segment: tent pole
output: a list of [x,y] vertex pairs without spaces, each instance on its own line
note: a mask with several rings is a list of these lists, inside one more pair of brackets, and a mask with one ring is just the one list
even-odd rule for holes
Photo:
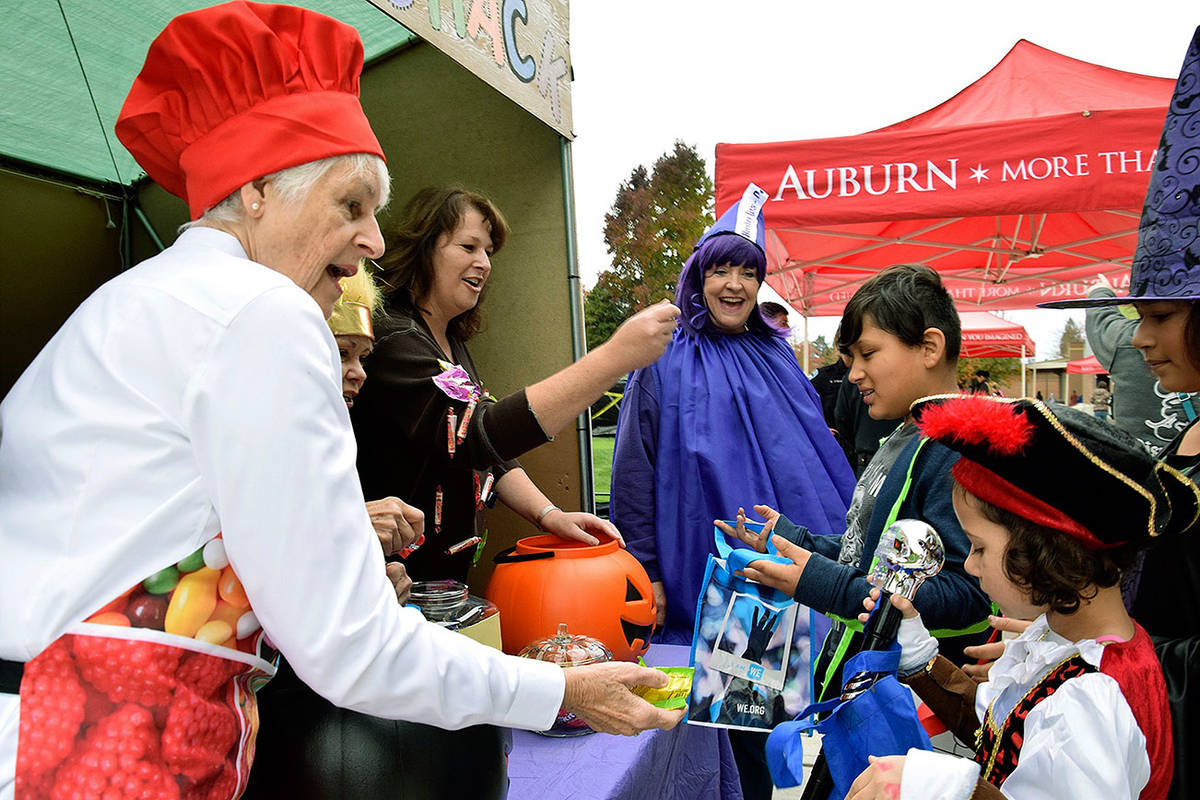
[[1028,397],[1026,378],[1025,360],[1026,356],[1026,348],[1023,342],[1021,348],[1021,397]]
[[[567,269],[572,352],[573,362],[578,360],[586,354],[581,278],[578,267],[575,233],[575,218],[572,158],[569,139],[560,136],[560,165],[566,238]],[[581,509],[592,514],[595,510],[595,501],[592,468],[593,455],[592,446],[591,411],[589,407],[578,417],[576,425],[579,457]]]
[[802,315],[804,323],[804,343],[802,355],[802,369],[806,375],[810,372],[809,355],[809,319],[807,313]]
[[141,208],[139,203],[134,199],[129,199],[128,203],[132,208],[136,216],[146,231],[153,243],[158,249],[161,253],[166,247]]

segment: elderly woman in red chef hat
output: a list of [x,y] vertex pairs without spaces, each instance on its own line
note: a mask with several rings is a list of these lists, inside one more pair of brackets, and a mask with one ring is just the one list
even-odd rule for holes
[[[453,728],[480,722],[544,730],[564,703],[596,728],[623,733],[676,724],[680,714],[654,708],[626,690],[629,684],[665,685],[664,674],[622,662],[572,669],[510,657],[430,624],[396,602],[355,472],[355,446],[342,393],[336,347],[325,320],[340,292],[338,280],[383,250],[375,214],[388,198],[389,182],[381,151],[357,99],[363,47],[354,29],[321,14],[289,6],[233,2],[178,16],[157,38],[119,116],[117,135],[155,181],[186,200],[194,220],[170,248],[102,286],[81,305],[24,373],[0,408],[0,796],[136,796],[233,798],[245,787],[258,719],[253,690],[272,674],[276,647],[311,687],[341,706]],[[674,324],[670,310],[645,319],[645,344],[625,368],[647,364],[663,351]]]

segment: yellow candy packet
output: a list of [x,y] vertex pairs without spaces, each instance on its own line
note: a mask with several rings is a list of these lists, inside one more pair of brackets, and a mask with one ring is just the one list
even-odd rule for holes
[[668,686],[661,688],[656,688],[640,685],[632,687],[631,691],[644,699],[652,705],[666,709],[686,708],[690,693],[694,670],[690,667],[654,667],[667,674],[669,681]]

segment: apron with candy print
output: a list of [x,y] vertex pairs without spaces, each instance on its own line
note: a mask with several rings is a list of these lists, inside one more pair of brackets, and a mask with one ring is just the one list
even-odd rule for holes
[[258,723],[254,691],[274,675],[276,655],[267,643],[218,535],[188,557],[153,574],[69,630],[25,665],[20,685],[20,714],[15,786],[15,800],[79,797],[130,798],[140,797],[221,800],[237,797],[246,785]]

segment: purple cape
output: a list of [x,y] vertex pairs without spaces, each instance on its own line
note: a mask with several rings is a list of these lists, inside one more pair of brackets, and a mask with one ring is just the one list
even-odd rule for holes
[[819,535],[841,535],[854,484],[853,473],[825,423],[818,398],[788,345],[778,337],[756,334],[712,335],[678,332],[664,356],[652,366],[632,373],[626,388],[619,419],[612,474],[611,517],[626,539],[629,551],[643,563],[653,581],[663,580],[669,613],[661,641],[681,643],[691,642],[696,604],[709,553],[716,555],[712,520],[734,518],[740,505],[754,519],[753,504],[769,505]]

